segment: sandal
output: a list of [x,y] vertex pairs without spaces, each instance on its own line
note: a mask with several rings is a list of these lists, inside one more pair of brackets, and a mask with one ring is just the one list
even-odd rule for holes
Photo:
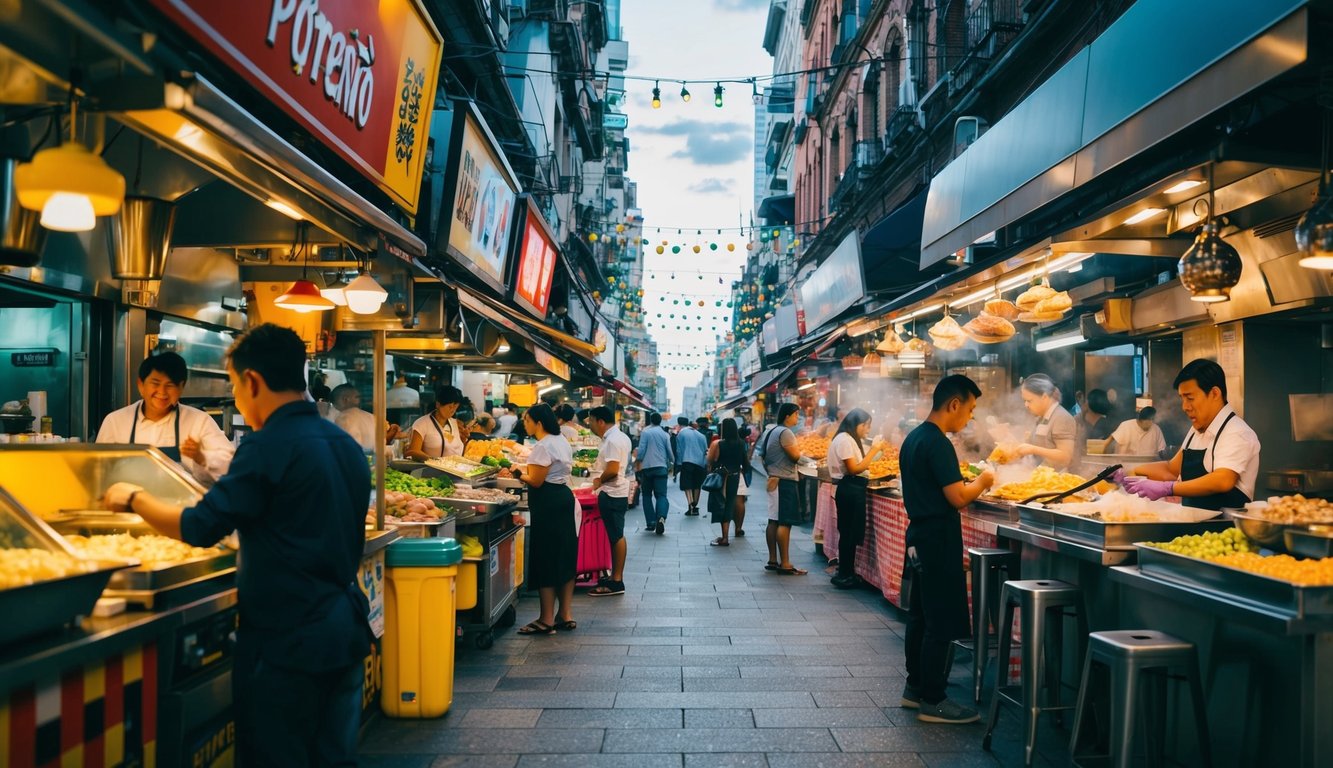
[[577,627],[577,623],[575,620],[569,619],[571,620],[559,621],[554,625],[554,628],[560,631],[574,631]]
[[736,530],[734,534],[737,537],[744,537],[746,533],[742,530]]
[[729,541],[723,539],[719,537],[710,542],[710,546],[723,547],[730,545]]
[[807,575],[809,571],[792,566],[788,568],[780,567],[776,569],[776,572],[782,575]]
[[558,632],[555,627],[544,624],[539,621],[535,620],[517,630],[517,634],[524,635],[545,635],[547,636],[554,635]]
[[779,570],[780,566],[776,561],[768,561],[764,568],[767,571],[775,571]]
[[625,590],[623,582],[607,580],[592,589],[588,593],[589,596],[611,596],[624,594]]

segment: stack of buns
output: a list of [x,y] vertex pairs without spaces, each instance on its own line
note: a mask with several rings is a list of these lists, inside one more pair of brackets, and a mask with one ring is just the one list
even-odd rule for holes
[[996,298],[985,303],[984,312],[987,314],[1002,318],[1009,321],[1016,320],[1022,311],[1014,302],[1001,298]]
[[894,330],[890,330],[886,335],[885,339],[877,345],[876,351],[885,354],[896,355],[902,352],[906,348],[906,344],[898,333]]
[[962,327],[963,332],[970,338],[978,343],[989,344],[1004,342],[1013,337],[1016,331],[1015,327],[1005,318],[984,311],[971,320]]
[[946,315],[943,319],[930,328],[928,332],[937,349],[948,351],[960,349],[965,343],[967,337],[957,322],[950,316]]
[[1031,288],[1019,295],[1014,304],[1021,312],[1016,319],[1022,322],[1038,323],[1058,320],[1072,308],[1072,300],[1066,291],[1057,292],[1043,282]]

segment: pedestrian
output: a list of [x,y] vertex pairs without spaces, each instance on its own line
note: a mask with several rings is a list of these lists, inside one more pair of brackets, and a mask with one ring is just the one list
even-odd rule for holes
[[959,510],[969,504],[994,483],[989,468],[970,483],[964,483],[955,450],[947,435],[960,431],[969,423],[982,390],[969,378],[957,374],[941,379],[934,389],[931,415],[906,438],[900,452],[902,493],[908,517],[904,581],[911,581],[904,597],[909,609],[905,641],[907,678],[900,702],[901,707],[918,710],[918,720],[930,723],[969,723],[979,720],[978,713],[945,697],[950,641],[970,634],[965,574],[961,566],[963,553]]
[[525,471],[521,473],[521,479],[527,485],[531,520],[531,564],[527,576],[528,584],[538,587],[540,611],[539,618],[518,630],[520,635],[552,635],[559,631],[572,631],[578,626],[571,615],[577,564],[577,529],[575,516],[580,513],[568,482],[573,461],[573,448],[560,433],[560,426],[552,409],[547,404],[537,404],[524,413],[525,430],[539,440],[532,448]]
[[304,400],[306,345],[294,331],[272,324],[261,324],[243,333],[228,350],[226,367],[237,409],[255,432],[239,445],[225,475],[192,507],[184,508],[158,499],[137,485],[121,482],[108,487],[103,498],[110,509],[136,513],[159,532],[197,546],[211,546],[235,529],[246,555],[238,563],[237,584],[242,619],[236,633],[231,675],[238,764],[250,768],[356,764],[365,662],[373,640],[368,618],[369,602],[356,582],[365,540],[363,524],[370,497],[370,477],[365,455],[352,437],[320,416],[317,405]]
[[828,464],[830,476],[835,485],[834,496],[839,537],[838,558],[838,574],[831,579],[834,586],[843,590],[854,587],[860,582],[855,570],[856,551],[864,539],[866,520],[866,494],[868,479],[865,473],[872,462],[887,449],[887,445],[877,436],[868,453],[862,450],[863,442],[870,433],[871,415],[863,409],[854,408],[842,418],[828,449]]
[[580,442],[575,409],[568,403],[563,403],[554,409],[560,428],[560,433],[572,446]]
[[517,408],[513,403],[506,400],[498,411],[496,416],[497,422],[497,436],[503,438],[508,438],[512,436],[518,421]]
[[680,464],[681,488],[686,498],[688,506],[685,516],[699,516],[698,504],[707,461],[708,442],[705,436],[694,426],[686,420],[677,437],[678,457]]
[[751,439],[751,430],[749,426],[738,422],[738,429],[739,437],[745,447],[745,455],[742,465],[741,482],[739,486],[735,506],[734,520],[735,524],[735,537],[745,537],[744,524],[749,494],[753,479],[753,469],[752,464],[754,445]]
[[627,543],[624,537],[624,527],[629,498],[629,483],[626,472],[631,460],[632,448],[630,440],[617,426],[613,412],[603,405],[591,409],[587,421],[588,426],[602,440],[593,470],[593,488],[598,491],[598,507],[612,549],[612,571],[610,577],[588,592],[592,596],[607,596],[625,594],[623,575],[627,552]]
[[681,466],[680,453],[678,443],[678,434],[689,425],[689,418],[682,416],[677,418],[675,427],[671,433],[671,448],[676,461],[671,472],[676,479],[679,487],[681,486],[681,478],[680,474]]
[[675,461],[670,437],[661,424],[661,413],[653,412],[647,415],[648,426],[641,434],[636,454],[635,473],[640,489],[647,531],[653,531],[660,536],[665,533],[665,522],[669,512],[669,501],[667,495],[667,476]]
[[710,542],[711,546],[729,546],[729,528],[735,516],[736,501],[743,482],[742,472],[746,455],[745,445],[741,439],[734,419],[727,418],[722,421],[720,427],[720,438],[709,447],[707,457],[711,471],[721,473],[723,477],[722,489],[710,492],[709,507],[711,522],[721,526],[721,536]]
[[799,420],[800,408],[794,403],[783,403],[778,408],[776,422],[763,432],[758,441],[758,454],[765,474],[768,499],[768,519],[765,533],[769,559],[764,569],[786,575],[805,575],[808,571],[794,567],[789,558],[790,531],[792,526],[800,523],[797,462],[802,458],[793,429]]

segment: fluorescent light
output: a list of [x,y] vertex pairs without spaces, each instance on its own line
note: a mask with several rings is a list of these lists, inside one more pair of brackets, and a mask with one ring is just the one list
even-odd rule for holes
[[945,304],[941,302],[923,307],[913,311],[897,319],[895,322],[901,323],[906,321],[944,308]]
[[813,387],[817,384],[814,380],[807,383],[797,387],[797,391],[803,391]]
[[1031,280],[1031,278],[1040,271],[1035,268],[1030,268],[1001,281],[998,285],[999,291],[1005,291],[1024,284]]
[[1162,213],[1166,210],[1162,208],[1146,208],[1134,214],[1125,220],[1122,224],[1131,225],[1141,223]]
[[555,391],[562,388],[564,384],[556,383],[551,385],[541,388],[537,391],[539,396]]
[[1071,274],[1081,271],[1083,267],[1080,262],[1066,269],[1065,272]]
[[995,291],[994,287],[988,287],[947,303],[949,307],[955,308],[969,305],[977,301],[982,300],[994,295]]
[[1203,180],[1185,179],[1162,191],[1166,194],[1172,194],[1190,190],[1203,184]]
[[1080,329],[1057,334],[1038,339],[1035,344],[1036,351],[1042,352],[1080,344],[1087,341]]
[[510,346],[506,338],[502,334],[499,339],[499,344],[497,348],[497,352],[502,354],[510,351]]
[[304,220],[304,216],[287,203],[277,199],[270,199],[265,201],[266,206],[285,215],[291,219],[299,221]]

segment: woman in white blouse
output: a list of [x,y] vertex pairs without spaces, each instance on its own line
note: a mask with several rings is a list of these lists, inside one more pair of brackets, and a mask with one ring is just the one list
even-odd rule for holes
[[460,390],[450,385],[442,385],[435,390],[435,405],[430,413],[417,419],[411,426],[410,442],[405,458],[421,461],[432,458],[463,455],[465,434],[463,425],[453,416],[464,399]]
[[[548,404],[540,403],[528,409],[523,416],[525,429],[529,435],[538,438],[521,478],[529,487],[528,496],[530,512],[531,558],[527,580],[539,589],[540,613],[538,618],[518,630],[520,635],[554,635],[558,630],[573,631],[577,625],[571,615],[577,563],[576,501],[568,485],[573,458],[573,446],[561,435],[560,426],[553,410]],[[560,611],[556,613],[557,597]]]

